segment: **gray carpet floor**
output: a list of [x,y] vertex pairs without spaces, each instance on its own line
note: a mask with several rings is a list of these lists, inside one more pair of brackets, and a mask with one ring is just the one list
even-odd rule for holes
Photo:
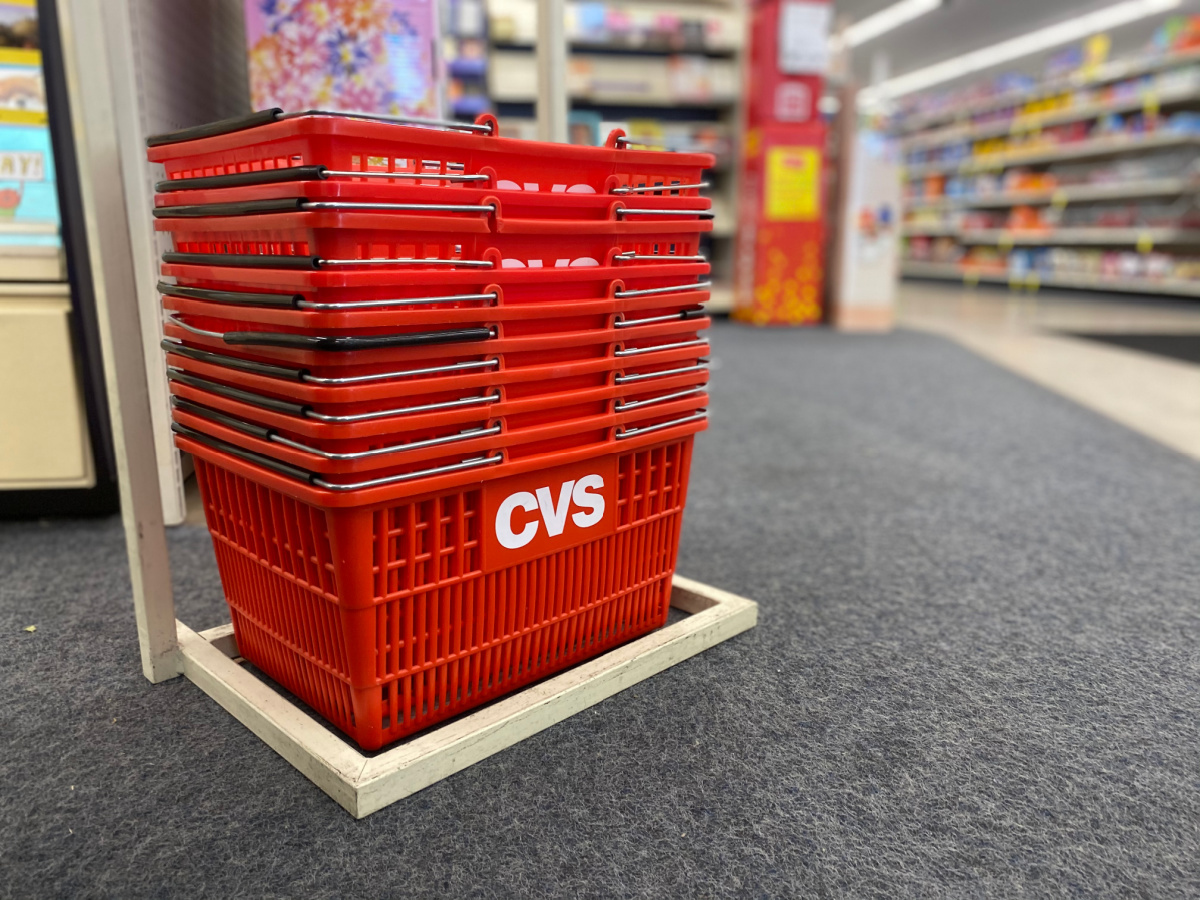
[[[934,337],[906,332],[875,338],[717,326],[712,428],[699,442],[679,571],[760,601],[759,627],[365,820],[356,822],[185,680],[152,687],[140,676],[120,524],[116,520],[0,525],[0,897],[426,898],[1175,897],[1200,895],[1200,466]],[[224,620],[207,534],[180,528],[171,534],[180,617],[204,628]]]

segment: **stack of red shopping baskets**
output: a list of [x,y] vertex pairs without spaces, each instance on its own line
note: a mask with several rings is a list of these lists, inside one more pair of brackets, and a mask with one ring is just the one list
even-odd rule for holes
[[502,139],[491,116],[466,125],[276,110],[150,139],[150,159],[166,167],[156,200],[156,226],[174,241],[161,269],[167,357],[177,443],[193,457],[241,654],[370,750],[627,641],[665,623],[694,434],[705,427],[707,265],[698,248],[712,214],[697,189],[711,156],[630,149],[617,131],[601,149]]

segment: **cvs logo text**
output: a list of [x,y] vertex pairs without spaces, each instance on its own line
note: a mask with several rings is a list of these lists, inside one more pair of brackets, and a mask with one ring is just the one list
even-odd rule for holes
[[598,539],[616,530],[616,457],[602,457],[484,482],[482,512],[482,569],[492,571]]

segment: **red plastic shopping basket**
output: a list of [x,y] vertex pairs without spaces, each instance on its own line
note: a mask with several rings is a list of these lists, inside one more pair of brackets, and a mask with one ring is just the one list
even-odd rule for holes
[[190,373],[237,388],[316,406],[391,402],[453,390],[480,390],[503,384],[511,396],[531,396],[547,390],[583,390],[610,385],[645,386],[648,390],[680,375],[693,375],[707,371],[708,342],[703,340],[681,342],[687,345],[631,355],[614,355],[571,362],[509,366],[497,356],[444,366],[324,367],[293,368],[236,355],[236,347],[221,353],[189,346],[169,338],[162,341],[169,369]]
[[[257,184],[211,189],[180,189],[199,184],[225,183],[225,177],[160,182],[159,189],[171,191],[155,195],[155,206],[164,211],[177,207],[256,203],[268,208],[293,208],[301,201],[336,204],[373,205],[404,207],[414,205],[435,210],[441,205],[463,206],[487,204],[491,196],[501,196],[506,217],[517,219],[589,221],[614,218],[614,204],[618,202],[629,207],[695,211],[710,210],[711,202],[708,198],[673,195],[671,187],[640,196],[604,194],[532,192],[516,189],[500,192],[488,187],[461,186],[448,194],[445,186],[382,183],[377,179],[365,178],[357,181],[337,180],[293,180],[298,171],[281,170],[276,176],[289,179],[285,183]],[[631,215],[648,215],[644,212]]]
[[165,309],[193,315],[212,315],[229,320],[257,322],[305,330],[395,329],[410,326],[474,324],[503,320],[542,332],[567,331],[590,327],[609,327],[615,315],[627,323],[686,310],[697,310],[708,298],[708,282],[676,281],[675,285],[645,290],[627,290],[622,281],[611,281],[607,297],[580,299],[555,298],[523,303],[511,301],[508,293],[499,283],[485,283],[479,293],[463,294],[443,288],[427,296],[403,297],[400,290],[391,291],[392,296],[376,300],[310,301],[299,295],[210,289],[159,283]]
[[151,139],[150,159],[165,166],[154,216],[175,247],[163,257],[164,330],[177,446],[191,453],[241,654],[369,751],[633,639],[665,623],[695,433],[707,426],[706,261],[698,252],[713,213],[697,192],[712,156],[639,151],[615,131],[604,148],[502,140],[493,116],[464,124],[325,113],[270,111]]
[[649,382],[617,383],[582,389],[573,387],[530,394],[511,392],[497,374],[495,384],[471,390],[453,389],[442,392],[426,392],[416,397],[335,404],[299,402],[289,397],[260,393],[177,369],[167,370],[171,394],[212,407],[257,424],[283,429],[297,436],[314,439],[320,444],[364,438],[403,438],[410,433],[446,426],[459,426],[481,420],[501,422],[508,428],[520,428],[584,416],[651,409],[690,395],[700,395],[707,380],[706,369],[671,374]]
[[164,334],[193,345],[218,352],[235,348],[263,361],[328,366],[440,360],[448,365],[483,354],[502,357],[530,354],[530,362],[550,362],[609,356],[614,347],[644,348],[698,339],[698,333],[708,327],[711,320],[704,316],[672,315],[667,320],[642,323],[635,319],[628,325],[541,334],[506,322],[490,322],[481,326],[385,330],[378,332],[323,334],[279,328],[261,323],[221,319],[213,315],[184,317],[174,312],[164,319]]
[[[508,303],[530,303],[594,299],[612,296],[614,283],[622,282],[625,290],[660,290],[704,279],[710,270],[703,257],[657,256],[658,262],[617,256],[614,265],[573,265],[569,258],[536,259],[536,265],[493,265],[477,268],[360,265],[352,267],[256,267],[220,265],[230,257],[213,255],[210,264],[165,263],[161,272],[181,286],[268,296],[266,302],[283,307],[316,309],[325,304],[375,302],[391,299],[427,301],[441,308],[453,308],[461,304],[490,301],[488,285],[500,286]],[[442,301],[434,299],[442,295],[484,295],[477,301]]]
[[[581,448],[600,449],[619,442],[625,432],[702,413],[708,398],[702,387],[691,387],[662,396],[649,406],[632,403],[608,410],[605,404],[582,404],[532,413],[524,416],[487,417],[444,424],[430,424],[400,432],[355,438],[330,438],[328,423],[312,423],[282,414],[251,408],[225,398],[176,384],[172,410],[175,421],[261,455],[333,477],[365,476],[382,477],[455,462],[469,455],[503,449],[510,460]],[[317,424],[325,426],[319,436],[313,433]]]
[[419,267],[487,267],[553,263],[561,258],[579,266],[606,264],[617,255],[694,257],[699,253],[700,235],[712,230],[712,223],[693,212],[682,217],[647,208],[655,216],[634,221],[620,217],[625,208],[618,208],[611,219],[565,223],[561,220],[506,219],[497,199],[491,198],[487,219],[477,212],[456,217],[416,212],[375,212],[320,208],[310,204],[298,211],[169,218],[156,218],[155,229],[171,234],[178,262],[228,259],[230,265],[243,264],[246,257],[260,257],[252,262],[275,267],[311,263],[325,267],[333,265],[378,265],[382,260]]
[[222,177],[214,186],[247,186],[278,177],[279,170],[301,170],[288,174],[307,180],[316,177],[338,180],[369,179],[385,183],[412,182],[417,184],[486,186],[505,193],[516,191],[557,195],[592,193],[624,196],[661,195],[665,189],[676,196],[696,196],[702,172],[716,162],[711,154],[668,153],[630,149],[622,131],[611,132],[604,148],[503,139],[493,115],[480,116],[474,124],[445,122],[429,123],[385,117],[312,111],[289,113],[276,109],[150,138],[149,160],[162,163],[168,180]]
[[200,434],[178,434],[177,443],[196,458],[196,473],[241,654],[369,751],[593,656],[665,624],[690,464],[692,437],[700,422],[637,436],[609,452],[552,454],[515,463],[493,478],[474,469],[429,475],[418,482],[341,493],[316,486],[301,472],[248,456]]

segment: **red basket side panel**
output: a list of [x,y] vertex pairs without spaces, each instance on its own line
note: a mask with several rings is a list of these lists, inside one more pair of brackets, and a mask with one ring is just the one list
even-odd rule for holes
[[242,655],[369,750],[398,739],[660,627],[665,622],[687,484],[692,437],[615,456],[612,529],[598,538],[581,531],[565,546],[485,573],[481,549],[486,525],[482,487],[476,485],[370,510],[321,510],[290,499],[198,458],[196,466],[222,579]]

